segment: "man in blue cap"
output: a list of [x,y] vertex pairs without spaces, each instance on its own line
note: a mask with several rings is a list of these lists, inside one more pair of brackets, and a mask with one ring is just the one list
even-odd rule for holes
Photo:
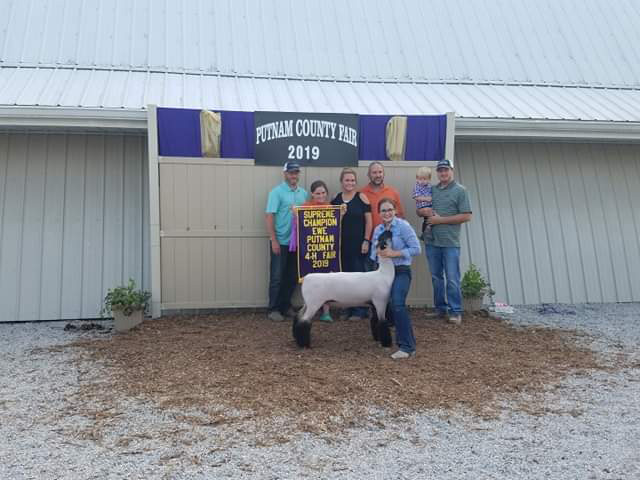
[[274,321],[283,321],[286,315],[291,314],[291,298],[295,289],[297,277],[296,252],[289,252],[289,245],[292,227],[292,207],[301,205],[307,200],[308,194],[304,189],[298,186],[300,171],[300,165],[295,162],[286,162],[283,167],[283,173],[284,181],[273,189],[269,194],[265,213],[267,231],[269,235],[271,252],[270,257],[269,299],[268,318]]
[[432,277],[435,312],[432,316],[448,316],[449,323],[460,325],[462,320],[462,298],[460,286],[460,236],[461,224],[471,220],[472,214],[468,193],[465,187],[455,181],[453,167],[449,160],[440,160],[436,167],[439,182],[433,189],[432,195],[433,209],[433,215],[423,220],[432,226],[425,230],[424,238],[427,261]]

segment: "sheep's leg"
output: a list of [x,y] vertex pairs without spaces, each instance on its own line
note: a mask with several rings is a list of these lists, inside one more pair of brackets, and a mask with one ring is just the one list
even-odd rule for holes
[[378,325],[377,316],[372,316],[370,319],[370,328],[374,341],[379,341],[379,330]]
[[377,310],[374,306],[372,314],[370,318],[370,328],[373,339],[377,342],[379,341],[378,320],[377,314]]
[[299,317],[294,318],[292,330],[293,336],[298,346],[302,348],[310,348],[311,330],[311,319],[316,312],[322,305],[308,305],[305,303]]
[[387,301],[374,301],[374,305],[378,319],[377,325],[378,329],[378,338],[380,342],[383,347],[390,347],[392,344],[392,339],[389,325],[385,317],[386,305]]

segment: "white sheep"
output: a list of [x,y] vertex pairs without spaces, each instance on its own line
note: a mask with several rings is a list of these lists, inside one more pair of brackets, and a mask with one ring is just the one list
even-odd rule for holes
[[[390,258],[379,257],[379,266],[376,271],[366,272],[350,272],[316,273],[309,274],[304,277],[301,289],[304,305],[293,324],[293,335],[299,347],[310,347],[311,320],[317,311],[327,302],[341,307],[374,306],[376,313],[371,319],[371,330],[375,341],[380,340],[381,344],[386,347],[391,346],[391,336],[388,324],[385,319],[385,312],[395,274],[394,264]],[[378,247],[384,249],[391,240],[391,231],[382,232],[378,240]]]

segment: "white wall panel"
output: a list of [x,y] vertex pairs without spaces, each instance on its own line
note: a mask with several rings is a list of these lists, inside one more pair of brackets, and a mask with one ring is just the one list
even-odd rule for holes
[[33,134],[0,132],[0,321],[96,318],[106,289],[134,277],[139,285],[149,288],[148,243],[148,209],[146,153],[146,139],[141,136],[66,134]]
[[488,276],[496,292],[496,300],[515,304],[553,302],[562,303],[640,301],[640,289],[637,284],[640,277],[640,146],[586,143],[518,143],[460,142],[456,147],[458,176],[469,190],[474,211],[473,221],[464,227],[463,252],[464,268],[472,261]]

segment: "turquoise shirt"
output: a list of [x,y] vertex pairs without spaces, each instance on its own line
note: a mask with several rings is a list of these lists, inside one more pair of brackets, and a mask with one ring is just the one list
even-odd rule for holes
[[[392,258],[394,265],[411,265],[412,257],[420,254],[421,250],[420,244],[415,232],[409,223],[403,219],[396,217],[391,221],[390,230],[392,234],[392,238],[391,249],[402,252],[402,256]],[[380,224],[374,230],[372,238],[370,258],[374,261],[377,261],[377,242],[380,235],[384,232],[385,228],[384,224]]]
[[292,214],[291,207],[301,205],[307,200],[308,194],[303,188],[299,187],[293,189],[285,182],[284,182],[272,189],[269,194],[265,212],[274,214],[274,228],[278,242],[282,245],[288,245],[290,240],[292,225]]

